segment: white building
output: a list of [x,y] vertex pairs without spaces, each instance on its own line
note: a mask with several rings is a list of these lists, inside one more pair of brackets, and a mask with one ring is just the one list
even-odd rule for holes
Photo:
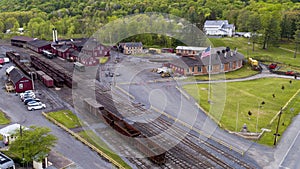
[[228,24],[228,21],[226,20],[207,20],[204,25],[204,31],[206,35],[226,36],[232,37],[234,34],[235,30],[235,26],[232,24]]
[[[21,125],[19,124],[12,124],[0,129],[0,134],[3,138],[3,142],[6,146],[7,145],[16,139],[16,132],[20,132]],[[26,129],[23,125],[22,127],[23,131],[25,129],[26,131],[27,127]]]

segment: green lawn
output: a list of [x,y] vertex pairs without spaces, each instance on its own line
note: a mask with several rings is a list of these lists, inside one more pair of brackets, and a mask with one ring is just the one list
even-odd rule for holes
[[[241,68],[235,71],[225,73],[225,77],[227,80],[232,79],[243,78],[255,75],[259,73],[259,71],[255,71],[251,70],[251,68],[248,64],[246,65],[245,65]],[[184,80],[186,81],[203,80],[204,80],[223,79],[222,78],[224,79],[224,74],[217,74],[215,75],[211,75],[210,79],[208,75],[202,75],[190,77]]]
[[73,112],[69,110],[59,110],[61,111],[53,112],[48,113],[49,116],[53,118],[57,121],[62,124],[66,127],[70,129],[73,128],[80,127],[81,125],[80,121],[75,114],[71,113]]
[[[220,46],[229,46],[232,50],[236,47],[238,48],[238,52],[244,54],[246,58],[250,57],[261,60],[265,60],[271,62],[278,62],[295,67],[300,67],[300,55],[295,58],[294,57],[294,52],[289,51],[276,47],[271,46],[267,49],[261,49],[262,45],[260,44],[256,44],[253,52],[252,49],[252,42],[249,46],[248,43],[248,39],[246,38],[210,38],[209,40],[212,42],[213,46],[217,47]],[[280,44],[278,44],[284,48],[286,48],[292,50],[294,50],[294,44],[290,42]]]
[[78,134],[90,143],[95,146],[100,150],[115,160],[125,168],[128,169],[132,168],[126,163],[116,154],[100,139],[93,131],[87,130],[79,133]]
[[11,123],[10,122],[10,120],[6,117],[5,113],[0,110],[0,125],[3,125]]
[[[209,113],[218,120],[220,116],[220,122],[223,128],[233,131],[236,131],[236,122],[238,118],[237,128],[238,132],[242,127],[245,122],[251,132],[256,132],[256,123],[259,133],[261,128],[267,128],[273,131],[264,135],[259,142],[268,145],[273,145],[273,135],[275,131],[275,127],[277,122],[277,119],[270,125],[271,120],[296,92],[299,89],[300,81],[293,81],[291,85],[288,79],[272,78],[267,78],[265,79],[261,79],[249,81],[217,84],[211,84],[210,90],[211,92],[211,98],[212,104],[208,104],[208,84],[188,85],[184,86],[184,89],[199,102],[200,106],[204,108]],[[300,100],[299,94],[283,111],[282,122],[285,124],[280,126],[281,135],[291,121],[291,120],[300,110],[299,104]],[[223,102],[225,104],[223,114],[220,114]],[[250,117],[248,114],[249,110],[252,114]],[[272,94],[275,94],[275,98],[273,98]],[[282,90],[282,86],[284,86],[284,90]],[[221,100],[225,97],[225,101]],[[265,105],[261,103],[265,101]]]

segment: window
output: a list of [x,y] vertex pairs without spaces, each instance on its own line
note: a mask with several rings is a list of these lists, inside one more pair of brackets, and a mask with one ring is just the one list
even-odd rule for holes
[[19,84],[19,89],[23,89],[23,84]]
[[232,69],[232,62],[230,62],[229,65],[229,69]]
[[198,66],[198,72],[202,72],[202,70],[201,66]]
[[212,70],[212,65],[208,65],[208,72],[211,72]]
[[220,66],[220,71],[224,71],[224,64],[221,63]]
[[194,67],[192,67],[192,72],[194,72]]
[[186,72],[189,73],[189,68],[188,69],[187,67]]

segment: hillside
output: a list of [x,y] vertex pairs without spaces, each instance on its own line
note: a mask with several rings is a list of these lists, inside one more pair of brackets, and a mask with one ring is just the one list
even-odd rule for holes
[[[297,29],[297,23],[300,19],[300,3],[296,0],[205,0],[145,0],[141,1],[135,0],[104,0],[100,1],[92,0],[76,0],[78,1],[66,0],[57,1],[51,0],[0,0],[0,24],[1,38],[8,38],[14,35],[3,34],[9,29],[14,33],[20,27],[25,28],[25,35],[45,39],[51,39],[51,28],[56,27],[61,37],[87,37],[93,34],[97,29],[110,21],[129,15],[133,14],[149,12],[158,12],[172,14],[186,19],[196,25],[202,30],[205,20],[224,19],[229,20],[229,23],[235,24],[237,30],[243,32],[255,32],[264,36],[257,38],[253,38],[253,41],[259,41],[265,49],[268,45],[266,44],[276,45],[279,39],[283,38],[292,39]],[[137,41],[143,39],[142,37],[135,37]],[[153,35],[153,39],[157,39],[157,35]],[[161,39],[162,43],[167,39]]]

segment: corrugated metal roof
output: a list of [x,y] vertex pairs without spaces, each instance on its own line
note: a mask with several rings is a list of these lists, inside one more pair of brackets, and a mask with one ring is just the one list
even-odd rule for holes
[[125,43],[120,43],[120,45],[124,47],[124,46],[129,47],[143,47],[143,46],[142,42],[127,42]]
[[24,77],[26,76],[18,69],[15,68],[11,70],[9,74],[9,77],[11,81],[15,84]]
[[27,42],[32,41],[36,38],[33,38],[25,36],[16,36],[12,38],[11,39],[11,40],[22,41]]
[[178,49],[181,50],[185,50],[198,51],[202,51],[206,49],[208,47],[200,47],[186,46],[178,46],[177,45],[176,50]]
[[209,26],[222,26],[224,24],[228,24],[228,20],[206,20],[204,24],[204,27]]
[[31,41],[26,44],[33,46],[34,47],[40,48],[38,47],[43,47],[49,45],[51,45],[51,42],[43,40],[33,40],[35,41]]

